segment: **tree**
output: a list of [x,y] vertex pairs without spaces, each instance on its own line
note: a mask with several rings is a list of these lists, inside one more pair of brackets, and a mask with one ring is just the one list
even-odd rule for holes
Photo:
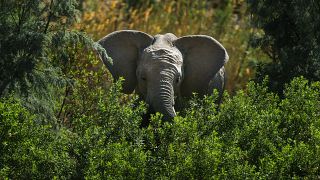
[[1,69],[0,74],[1,76],[0,91],[1,96],[6,90],[11,89],[18,81],[20,86],[24,88],[34,77],[35,71],[43,70],[46,69],[39,66],[44,65],[50,61],[48,45],[51,43],[51,39],[58,30],[66,29],[67,25],[71,22],[75,20],[77,11],[73,6],[77,3],[71,0],[59,1],[43,1],[43,2],[35,0],[27,1],[21,1],[15,0],[13,1],[1,1],[0,17],[1,25],[0,29],[1,47]]
[[79,11],[77,10],[78,4],[76,0],[46,0],[42,1],[36,0],[24,1],[16,0],[6,1],[0,0],[0,58],[0,98],[14,92],[18,96],[23,99],[24,105],[28,107],[35,113],[45,115],[47,120],[55,117],[55,111],[58,111],[57,102],[65,94],[64,89],[68,89],[67,86],[72,86],[72,78],[67,75],[70,68],[75,63],[69,63],[75,61],[75,49],[77,49],[94,46],[94,42],[83,33],[79,31],[70,30],[71,26],[76,22]]
[[257,75],[257,80],[261,81],[267,74],[270,78],[270,85],[271,89],[280,93],[281,94],[284,88],[284,84],[289,82],[294,76],[303,76],[310,80],[315,81],[320,80],[320,29],[320,2],[315,0],[306,0],[278,1],[274,0],[266,1],[259,1],[249,0],[248,3],[254,25],[262,29],[264,33],[256,38],[253,44],[256,46],[260,46],[269,56],[272,60],[272,62],[260,66]]

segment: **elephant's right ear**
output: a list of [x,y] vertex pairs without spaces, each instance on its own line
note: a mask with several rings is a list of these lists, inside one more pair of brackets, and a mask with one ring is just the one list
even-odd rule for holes
[[99,53],[100,57],[111,73],[114,79],[117,80],[121,77],[124,77],[123,90],[124,93],[132,93],[132,92],[136,86],[137,82],[136,73],[137,61],[139,57],[140,52],[145,48],[151,44],[153,40],[153,37],[143,32],[131,30],[123,30],[121,31],[117,31],[109,34],[97,42],[105,49],[108,56],[112,58],[112,63],[108,61],[106,56]]

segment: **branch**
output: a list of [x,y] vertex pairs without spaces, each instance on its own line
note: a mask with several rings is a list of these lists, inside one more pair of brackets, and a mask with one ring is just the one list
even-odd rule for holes
[[59,112],[57,116],[57,118],[60,118],[61,115],[64,107],[66,103],[66,101],[70,91],[70,86],[68,85],[66,85],[65,93],[62,104],[61,105]]
[[55,0],[51,0],[50,2],[49,9],[49,13],[47,22],[45,28],[44,32],[46,35],[49,27],[49,23],[50,24],[53,13],[52,11],[53,1]]
[[16,19],[12,13],[12,12],[11,10],[10,14],[18,30],[19,26],[19,25]]

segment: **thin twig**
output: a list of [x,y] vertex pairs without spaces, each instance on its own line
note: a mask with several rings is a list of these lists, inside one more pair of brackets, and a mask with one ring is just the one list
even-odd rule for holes
[[64,107],[66,103],[66,101],[70,91],[70,86],[68,85],[66,85],[65,93],[62,104],[61,105],[59,112],[57,116],[57,118],[60,118],[61,115]]
[[49,7],[49,13],[47,22],[45,28],[44,33],[46,34],[48,30],[51,19],[53,14],[52,11],[53,1],[55,0],[51,0]]

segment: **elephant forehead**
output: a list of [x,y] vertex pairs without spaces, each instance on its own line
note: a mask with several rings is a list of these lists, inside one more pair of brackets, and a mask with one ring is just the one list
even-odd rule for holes
[[160,61],[170,63],[177,65],[182,65],[183,60],[181,52],[178,49],[174,48],[159,48],[149,47],[144,50],[142,57],[143,60],[152,61],[152,62],[156,61]]
[[174,34],[170,33],[167,33],[163,35],[161,34],[155,35],[155,38],[154,36],[156,43],[157,41],[161,42],[161,41],[163,42],[161,43],[166,42],[170,44],[172,44],[173,41],[177,39],[177,38]]

